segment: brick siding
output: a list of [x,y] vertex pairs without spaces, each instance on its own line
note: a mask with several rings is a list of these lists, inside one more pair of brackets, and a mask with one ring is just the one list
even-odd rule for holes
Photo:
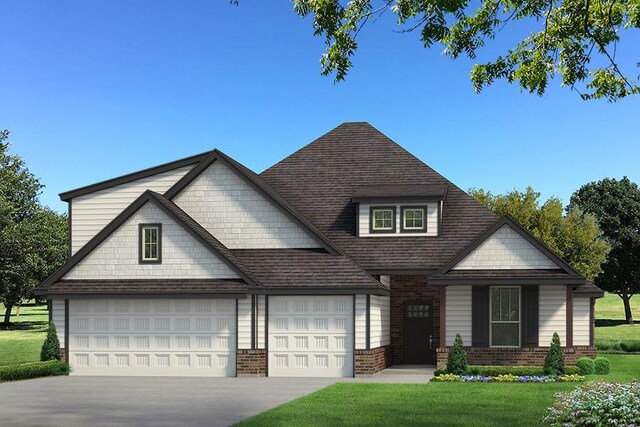
[[355,350],[355,364],[354,369],[355,375],[371,375],[376,373],[391,365],[392,363],[392,346],[390,345],[368,350]]
[[236,366],[238,376],[266,376],[266,350],[262,349],[257,349],[249,350],[251,349],[242,350],[238,349],[237,352]]
[[[542,366],[549,349],[548,347],[523,348],[501,348],[479,347],[465,347],[467,354],[467,363],[471,365],[502,365],[525,366]],[[574,346],[576,347],[563,348],[566,364],[573,365],[578,358],[583,357],[588,357],[592,358],[596,356],[596,349],[592,346]],[[446,366],[450,347],[437,349],[437,367]]]

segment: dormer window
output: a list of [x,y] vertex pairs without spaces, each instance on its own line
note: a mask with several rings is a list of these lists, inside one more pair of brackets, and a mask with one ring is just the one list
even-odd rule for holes
[[139,229],[139,263],[161,263],[161,234],[162,224],[140,224]]
[[426,215],[426,208],[422,207],[410,206],[412,207],[405,206],[401,206],[401,232],[426,232],[426,223],[425,219]]
[[370,207],[370,233],[395,233],[396,228],[395,224],[396,212],[395,206],[391,206],[387,207]]

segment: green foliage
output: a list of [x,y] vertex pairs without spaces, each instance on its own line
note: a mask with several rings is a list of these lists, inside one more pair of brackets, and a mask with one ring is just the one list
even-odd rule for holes
[[448,357],[447,366],[447,372],[452,374],[461,375],[465,374],[467,367],[466,356],[466,352],[464,348],[461,336],[458,332],[455,338],[453,347]]
[[47,335],[42,347],[40,361],[61,360],[60,351],[60,345],[55,326],[53,322],[49,322],[48,330],[47,331]]
[[41,377],[52,376],[67,375],[70,371],[69,364],[60,361],[54,360],[55,361],[38,362],[25,364],[4,366],[0,367],[0,382],[21,380]]
[[610,361],[606,358],[601,356],[594,358],[594,372],[597,374],[609,374],[611,369],[610,366]]
[[563,351],[561,347],[560,339],[558,334],[554,333],[549,351],[545,359],[544,366],[544,373],[551,375],[560,375],[565,373],[565,363]]
[[633,319],[630,302],[630,297],[640,292],[640,188],[626,177],[619,180],[609,178],[587,184],[574,193],[571,198],[570,207],[577,207],[597,218],[600,228],[612,248],[603,266],[603,272],[595,280],[596,285],[605,290],[617,294],[623,301],[625,309],[625,318],[629,324],[633,324]]
[[539,193],[528,187],[525,192],[512,191],[503,195],[496,195],[482,189],[472,189],[468,192],[482,204],[500,216],[508,215],[520,224],[538,239],[554,251],[580,273],[592,281],[601,271],[601,265],[605,260],[608,249],[608,245],[601,235],[595,216],[584,213],[577,208],[568,209],[565,215],[562,203],[558,198],[553,197],[541,204]]
[[598,352],[613,353],[640,353],[640,340],[596,340],[595,345]]
[[321,58],[322,75],[335,74],[335,82],[344,80],[352,65],[351,59],[358,46],[357,39],[365,24],[387,12],[395,15],[402,32],[420,31],[420,38],[426,49],[440,43],[444,48],[444,53],[453,59],[463,55],[473,60],[487,42],[509,33],[500,31],[508,24],[528,33],[489,62],[474,64],[471,73],[473,88],[478,91],[500,79],[517,84],[526,91],[540,95],[545,93],[550,79],[560,75],[562,86],[576,90],[583,99],[604,99],[615,101],[630,95],[640,93],[640,78],[627,69],[623,70],[615,60],[617,45],[624,30],[640,29],[640,8],[635,0],[608,1],[604,0],[565,0],[561,2],[530,2],[499,0],[483,0],[474,4],[464,0],[441,2],[427,2],[420,0],[403,0],[376,2],[372,0],[356,0],[347,2],[319,0],[293,0],[295,12],[302,17],[313,16],[314,35],[325,38],[326,49]]
[[594,373],[595,369],[594,360],[590,358],[586,357],[582,357],[577,360],[575,366],[578,368],[580,375],[589,375]]

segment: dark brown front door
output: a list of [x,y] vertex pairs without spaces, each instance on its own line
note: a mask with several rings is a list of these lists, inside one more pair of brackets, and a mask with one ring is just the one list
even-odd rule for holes
[[431,303],[424,301],[415,301],[411,302],[406,302],[404,306],[404,364],[433,364],[432,337],[432,322]]

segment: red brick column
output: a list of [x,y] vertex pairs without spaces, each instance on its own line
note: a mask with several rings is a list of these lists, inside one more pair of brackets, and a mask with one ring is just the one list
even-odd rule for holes
[[262,349],[249,349],[241,350],[237,350],[236,369],[238,376],[266,376],[266,350]]
[[392,363],[392,346],[386,346],[368,350],[355,350],[354,356],[355,362],[354,371],[356,376],[361,375],[371,375],[376,373],[391,365]]

